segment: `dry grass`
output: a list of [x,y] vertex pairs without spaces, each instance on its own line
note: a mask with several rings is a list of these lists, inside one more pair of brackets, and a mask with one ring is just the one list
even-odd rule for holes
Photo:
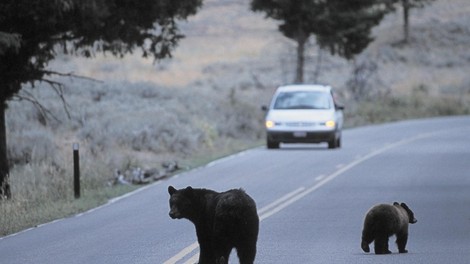
[[90,168],[85,167],[82,172],[82,191],[80,199],[75,199],[73,192],[73,175],[70,170],[63,170],[56,166],[51,166],[48,162],[34,165],[30,164],[14,168],[11,172],[11,183],[13,199],[0,202],[0,213],[2,216],[0,219],[0,236],[7,235],[15,232],[60,218],[67,217],[77,213],[85,211],[107,202],[110,198],[118,196],[135,189],[137,187],[127,186],[107,187],[105,184],[107,179],[98,176],[95,172],[96,167]]

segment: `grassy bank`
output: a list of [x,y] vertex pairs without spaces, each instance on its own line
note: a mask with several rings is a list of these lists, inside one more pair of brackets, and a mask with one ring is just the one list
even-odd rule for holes
[[[0,237],[58,219],[71,216],[91,209],[106,203],[111,199],[137,189],[144,185],[110,185],[112,172],[99,161],[84,158],[81,173],[81,196],[78,200],[74,198],[73,187],[73,173],[69,165],[63,164],[68,169],[60,169],[60,166],[47,163],[31,164],[16,166],[11,172],[11,184],[13,196],[11,200],[0,201]],[[204,165],[211,161],[261,144],[260,142],[234,142],[225,148],[214,151],[207,151],[180,161],[179,165],[182,169],[176,172],[177,173]]]

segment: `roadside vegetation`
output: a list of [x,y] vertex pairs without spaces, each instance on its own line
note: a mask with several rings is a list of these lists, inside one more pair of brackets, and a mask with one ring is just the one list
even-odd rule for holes
[[[35,98],[44,108],[25,100],[9,102],[6,118],[12,199],[0,201],[0,237],[56,219],[73,215],[106,203],[109,199],[139,188],[141,185],[116,184],[116,171],[120,170],[127,181],[131,181],[133,171],[137,168],[147,171],[164,169],[164,164],[175,161],[178,165],[177,173],[200,166],[214,159],[249,148],[264,145],[263,113],[259,107],[268,103],[276,86],[295,80],[296,45],[279,34],[276,23],[249,11],[248,1],[219,4],[214,1],[207,1],[193,21],[181,27],[189,34],[176,51],[174,60],[166,61],[156,65],[142,66],[141,59],[125,61],[125,67],[117,67],[121,62],[98,56],[95,60],[72,59],[59,56],[51,65],[96,78],[100,81],[62,77],[54,80],[65,84],[62,91],[67,103],[67,113],[61,100],[57,100],[57,93],[45,83],[22,87],[23,98]],[[346,61],[340,57],[320,52],[314,40],[310,39],[306,44],[304,81],[332,84],[345,107],[345,126],[350,127],[415,118],[470,114],[470,59],[467,53],[470,37],[468,16],[454,16],[468,0],[454,0],[452,5],[443,0],[437,0],[431,6],[421,9],[412,22],[407,44],[402,43],[401,18],[399,14],[387,16],[374,32],[375,41],[353,61]],[[80,143],[82,197],[76,200],[73,195],[72,143]],[[227,33],[219,28],[233,26],[234,30]],[[229,15],[221,17],[209,16],[215,12]],[[210,44],[201,41],[201,36],[211,40]],[[257,25],[253,31],[247,30],[251,25]],[[94,69],[92,74],[87,74],[89,69]]]

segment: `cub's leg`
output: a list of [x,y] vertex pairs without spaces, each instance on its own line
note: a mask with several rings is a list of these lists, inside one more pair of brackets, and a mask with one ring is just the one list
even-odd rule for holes
[[408,236],[408,234],[404,233],[399,233],[395,236],[397,236],[396,243],[398,247],[399,253],[407,253],[409,252],[405,249],[406,247]]
[[369,244],[373,242],[374,238],[370,231],[366,228],[364,228],[363,231],[362,235],[361,248],[362,248],[364,252],[370,252]]
[[388,236],[384,236],[382,235],[375,238],[374,245],[375,254],[390,254],[391,252],[388,248]]

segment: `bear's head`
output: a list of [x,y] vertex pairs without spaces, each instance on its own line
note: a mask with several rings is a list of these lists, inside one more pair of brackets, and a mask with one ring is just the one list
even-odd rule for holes
[[195,214],[195,210],[193,202],[193,190],[191,186],[186,187],[188,188],[177,190],[173,186],[169,186],[168,189],[170,196],[169,202],[170,208],[169,216],[173,219],[179,219],[186,218],[191,220]]
[[404,203],[398,204],[400,203],[395,202],[394,205],[398,205],[402,207],[404,209],[405,209],[408,215],[409,219],[409,223],[413,224],[417,222],[417,220],[414,216],[414,214],[412,210]]

